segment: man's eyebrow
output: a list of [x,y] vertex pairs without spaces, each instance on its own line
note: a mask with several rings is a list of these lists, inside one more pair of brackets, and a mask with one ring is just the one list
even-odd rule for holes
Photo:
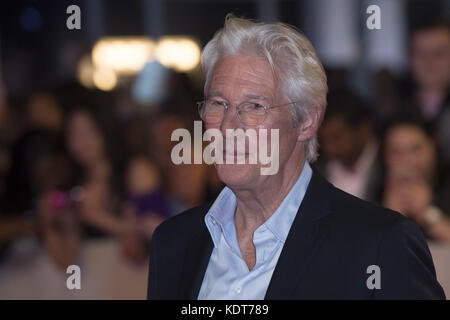
[[[248,94],[247,94],[244,96],[248,99],[254,99],[267,101],[270,100],[266,97],[262,95]],[[217,91],[214,91],[208,94],[208,98],[219,97],[225,98],[224,97],[224,96],[221,92]]]
[[208,98],[217,97],[223,97],[223,94],[221,92],[217,91],[214,91],[208,94]]
[[263,100],[268,101],[269,99],[262,95],[246,94],[246,96],[245,94],[246,98],[253,99]]

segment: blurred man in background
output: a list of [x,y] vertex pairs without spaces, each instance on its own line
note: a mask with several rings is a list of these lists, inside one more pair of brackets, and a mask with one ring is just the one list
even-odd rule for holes
[[331,91],[328,97],[328,104],[323,123],[319,132],[321,151],[321,156],[318,166],[321,171],[334,186],[362,199],[371,201],[375,200],[375,195],[379,182],[381,170],[378,159],[378,142],[375,133],[370,110],[357,95],[347,90]]
[[416,28],[412,33],[410,40],[410,61],[411,71],[415,85],[412,98],[412,108],[416,108],[422,117],[429,122],[439,120],[439,116],[449,107],[450,63],[450,26],[448,21],[438,21]]
[[446,162],[450,164],[450,135],[449,131],[450,123],[450,24],[448,20],[442,19],[438,19],[415,27],[410,36],[409,58],[412,83],[408,86],[404,92],[404,99],[401,107],[398,113],[408,114],[412,114],[422,119],[431,128],[433,128],[433,135],[444,153]]

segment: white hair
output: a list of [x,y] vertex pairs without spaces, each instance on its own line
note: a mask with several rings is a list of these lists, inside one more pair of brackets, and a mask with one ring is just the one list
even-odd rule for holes
[[[281,89],[291,102],[295,102],[291,110],[294,127],[310,116],[315,108],[319,108],[321,122],[326,107],[327,81],[324,69],[310,41],[302,34],[291,26],[281,23],[267,24],[236,17],[229,13],[225,19],[224,27],[218,31],[205,47],[202,53],[202,68],[206,78],[205,92],[209,84],[211,74],[215,64],[223,56],[255,53],[267,60],[272,68],[274,74],[281,82]],[[316,134],[305,142],[305,159],[311,162],[316,161],[318,144]]]

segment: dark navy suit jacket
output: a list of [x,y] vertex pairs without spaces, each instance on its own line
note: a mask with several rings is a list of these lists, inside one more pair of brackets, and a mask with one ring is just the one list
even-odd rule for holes
[[[437,281],[431,255],[422,233],[414,223],[400,214],[354,197],[336,188],[326,181],[314,170],[309,186],[286,240],[267,290],[265,299],[446,299],[443,290]],[[204,217],[212,203],[208,203],[186,211],[162,223],[155,231],[151,242],[148,293],[148,299],[196,299],[198,295],[213,247],[211,238],[204,221]],[[372,265],[380,266],[381,289],[368,289],[367,280],[373,273],[367,273],[367,268]]]

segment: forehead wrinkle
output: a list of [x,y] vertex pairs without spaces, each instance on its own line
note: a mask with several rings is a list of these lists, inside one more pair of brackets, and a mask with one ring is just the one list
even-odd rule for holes
[[256,79],[258,80],[262,80],[261,82],[266,84],[271,83],[270,87],[271,86],[272,88],[274,83],[271,71],[270,73],[270,77],[267,77],[267,74],[264,72],[260,70],[258,70],[254,68],[250,65],[251,69],[252,68],[251,72],[250,70],[243,70],[244,74],[244,75],[248,75],[250,78],[251,79],[253,78],[256,83]]
[[[228,81],[224,79],[223,81],[218,81],[212,84],[210,93],[208,93],[208,97],[221,97],[225,98],[236,97],[236,95],[242,98],[251,99],[258,99],[268,101],[272,100],[274,97],[273,89],[269,86],[252,81],[246,80],[242,81],[230,79]],[[228,86],[224,91],[223,86]],[[232,85],[228,85],[228,83],[232,83]]]
[[[218,74],[213,76],[211,83],[209,96],[224,96],[225,92],[222,89],[223,87],[227,87],[233,91],[237,90],[240,91],[240,95],[245,96],[251,98],[264,98],[264,100],[268,100],[273,99],[274,93],[274,88],[263,78],[258,79],[246,78],[242,78],[242,76],[234,77],[227,74],[222,75]],[[262,79],[265,81],[260,81]]]
[[267,98],[263,95],[247,94],[245,96],[250,99],[264,100],[268,100],[268,98]]
[[260,59],[255,61],[255,58],[245,57],[247,59],[236,59],[236,57],[226,57],[217,64],[213,72],[207,94],[209,96],[219,96],[224,97],[226,94],[228,99],[248,97],[253,98],[256,96],[263,97],[267,100],[273,100],[276,95],[276,90],[275,81],[272,70],[265,60]]

